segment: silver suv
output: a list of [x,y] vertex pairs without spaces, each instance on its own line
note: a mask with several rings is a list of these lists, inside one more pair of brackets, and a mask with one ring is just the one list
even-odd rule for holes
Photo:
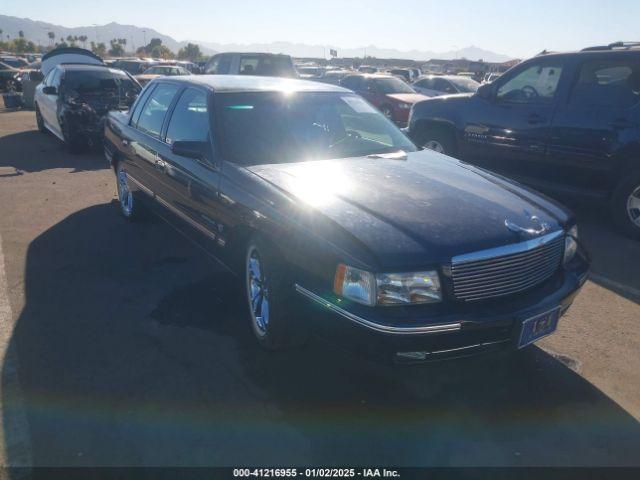
[[296,78],[297,74],[290,56],[281,54],[261,53],[221,53],[212,57],[206,68],[206,74],[241,75],[247,75],[281,77]]

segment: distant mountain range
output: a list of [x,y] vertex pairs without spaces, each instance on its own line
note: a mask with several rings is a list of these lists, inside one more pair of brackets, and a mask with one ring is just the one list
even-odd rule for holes
[[[504,62],[512,59],[512,57],[471,46],[456,51],[440,52],[416,49],[408,51],[383,48],[372,45],[359,48],[343,49],[338,46],[309,45],[282,41],[278,42],[251,44],[227,44],[190,40],[193,43],[199,44],[204,54],[228,51],[251,51],[283,53],[298,57],[322,58],[331,49],[337,50],[340,57],[361,57],[365,55],[380,58],[410,59],[424,61],[434,58],[443,59],[465,58],[471,60],[483,60],[489,62]],[[0,26],[4,40],[8,34],[12,38],[16,38],[19,31],[23,31],[26,38],[42,45],[49,45],[51,41],[48,36],[49,31],[54,33],[56,43],[68,36],[88,36],[87,45],[92,41],[103,42],[107,45],[112,38],[123,38],[127,40],[126,50],[131,51],[143,45],[152,38],[160,38],[169,49],[176,52],[188,42],[180,42],[151,28],[119,24],[114,22],[104,25],[77,27],[66,27],[29,19],[0,15]]]

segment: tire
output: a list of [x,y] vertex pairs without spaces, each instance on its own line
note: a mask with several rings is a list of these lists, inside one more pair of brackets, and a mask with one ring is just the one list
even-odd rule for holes
[[636,170],[620,181],[614,191],[611,201],[611,207],[613,219],[620,229],[628,236],[636,240],[640,240],[640,170]]
[[298,300],[295,296],[293,281],[291,281],[289,269],[275,248],[259,236],[254,236],[248,242],[245,250],[243,275],[244,297],[247,307],[252,332],[260,345],[269,350],[284,350],[302,346],[308,338],[307,330],[304,317],[296,314],[295,306],[299,304]]
[[435,127],[427,129],[419,134],[417,141],[418,146],[424,149],[436,151],[445,155],[454,156],[457,152],[455,138],[451,131],[442,127]]
[[118,162],[115,167],[117,192],[118,194],[118,204],[121,215],[127,220],[132,221],[137,220],[141,217],[139,203],[136,199],[134,192],[130,189],[129,182],[124,163]]
[[48,131],[45,126],[40,110],[37,104],[35,105],[36,121],[38,130],[42,133],[48,133]]

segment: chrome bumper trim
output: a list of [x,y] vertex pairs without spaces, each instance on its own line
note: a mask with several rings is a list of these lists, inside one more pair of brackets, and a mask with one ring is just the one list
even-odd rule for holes
[[382,325],[372,322],[349,312],[328,301],[299,285],[295,283],[295,290],[300,294],[310,299],[337,314],[355,323],[375,331],[388,334],[405,335],[431,334],[436,333],[458,331],[461,329],[461,323],[456,323],[415,327],[397,327]]

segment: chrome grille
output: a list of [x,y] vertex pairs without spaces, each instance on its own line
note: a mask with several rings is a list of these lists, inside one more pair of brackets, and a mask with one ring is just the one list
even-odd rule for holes
[[451,270],[454,288],[454,294],[457,299],[468,301],[474,301],[503,296],[523,291],[535,286],[552,276],[559,267],[562,261],[564,245],[564,236],[562,231],[558,231],[533,240],[517,244],[464,255],[453,258]]

